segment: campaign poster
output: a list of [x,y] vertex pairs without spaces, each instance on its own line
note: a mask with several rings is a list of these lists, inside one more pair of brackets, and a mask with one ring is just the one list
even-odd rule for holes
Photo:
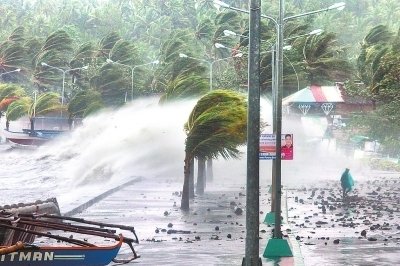
[[[275,159],[276,157],[276,139],[274,134],[261,134],[260,137],[260,143],[259,156],[260,160],[268,160]],[[281,137],[281,159],[284,160],[293,160],[293,134],[282,134]]]

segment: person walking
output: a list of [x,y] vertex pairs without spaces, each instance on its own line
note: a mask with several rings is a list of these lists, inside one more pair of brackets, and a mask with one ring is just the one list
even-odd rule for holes
[[341,179],[341,185],[343,193],[343,200],[344,202],[346,198],[348,193],[349,192],[353,189],[354,185],[354,181],[349,171],[351,170],[348,168],[347,167],[343,173],[342,172]]

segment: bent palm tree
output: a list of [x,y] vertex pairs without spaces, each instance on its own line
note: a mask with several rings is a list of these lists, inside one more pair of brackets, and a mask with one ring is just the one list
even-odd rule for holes
[[15,84],[0,84],[0,119],[4,111],[5,111],[12,102],[22,97],[26,94],[24,89],[20,86]]
[[236,92],[224,90],[217,90],[209,93],[201,98],[193,109],[185,126],[187,134],[185,149],[185,158],[183,191],[181,205],[182,210],[189,210],[189,180],[192,158],[201,158],[206,159],[221,156],[226,159],[231,158],[236,158],[240,155],[237,147],[245,142],[246,137],[247,115],[246,117],[247,104],[244,97]]
[[49,93],[44,93],[39,96],[35,102],[29,97],[23,97],[13,102],[8,106],[6,114],[7,121],[14,121],[26,115],[30,116],[29,117],[31,127],[31,131],[34,131],[34,123],[36,115],[44,115],[52,112],[59,111],[65,107],[61,106],[59,99],[60,95],[53,92],[47,92]]
[[104,105],[102,101],[100,92],[92,90],[87,90],[85,91],[81,91],[76,94],[71,100],[68,105],[67,109],[69,113],[69,125],[71,129],[72,123],[75,118],[83,118],[96,111],[104,107]]

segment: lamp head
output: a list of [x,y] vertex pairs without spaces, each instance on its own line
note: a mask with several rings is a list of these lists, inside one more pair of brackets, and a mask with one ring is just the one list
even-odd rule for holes
[[108,57],[106,60],[106,63],[113,63],[115,62],[110,59]]
[[43,66],[47,66],[49,65],[43,62],[41,62],[41,65]]
[[237,54],[236,54],[232,57],[237,57],[241,58],[243,55],[243,53],[239,53]]
[[283,47],[283,50],[291,50],[292,48],[292,46],[291,45],[287,45]]
[[21,70],[22,69],[19,68],[15,69],[15,72],[20,72]]
[[216,8],[220,7],[229,8],[230,6],[224,2],[223,1],[215,0],[213,2],[215,7],[218,7]]
[[328,9],[336,9],[340,11],[344,9],[346,4],[343,2],[338,2],[340,3],[336,3],[330,6]]
[[214,44],[216,48],[227,48],[227,47],[219,43],[216,43]]
[[88,66],[85,66],[80,69],[87,70],[88,68]]
[[153,64],[159,64],[161,62],[158,60],[156,60],[151,63]]
[[183,58],[187,58],[189,56],[185,55],[187,54],[179,53],[179,57]]
[[237,34],[235,32],[228,30],[224,30],[223,32],[225,36],[236,36]]
[[312,31],[308,34],[311,35],[319,35],[324,31],[321,29],[317,29]]

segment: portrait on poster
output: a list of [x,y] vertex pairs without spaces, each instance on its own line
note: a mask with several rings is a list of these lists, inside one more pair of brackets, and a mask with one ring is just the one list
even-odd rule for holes
[[[260,141],[259,158],[263,160],[275,159],[276,157],[276,139],[274,134],[261,134],[260,137]],[[284,160],[293,160],[294,149],[293,146],[293,134],[282,134],[281,137],[281,159]]]

